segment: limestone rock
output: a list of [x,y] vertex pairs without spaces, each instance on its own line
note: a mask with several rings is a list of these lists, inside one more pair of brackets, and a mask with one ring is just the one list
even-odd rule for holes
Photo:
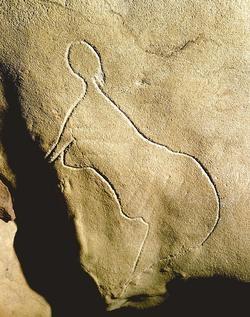
[[10,221],[15,219],[15,214],[13,208],[12,200],[11,195],[7,186],[1,181],[0,182],[0,219],[1,219],[6,222]]
[[[104,299],[108,311],[125,307],[151,307],[165,300],[169,283],[178,276],[186,279],[220,275],[250,282],[250,212],[249,208],[250,134],[248,51],[250,43],[249,32],[249,1],[148,1],[106,0],[96,1],[72,0],[61,1],[33,0],[0,1],[0,22],[2,33],[0,45],[1,96],[0,100],[1,160],[0,172],[13,189],[14,208],[17,218],[16,251],[25,276],[30,287],[45,298],[55,313],[56,300],[62,278],[74,288],[78,273],[72,273],[72,279],[66,276],[67,269],[80,267],[83,276],[87,273]],[[1,223],[2,230],[0,236],[4,250],[0,263],[5,263],[4,255],[12,254],[11,263],[22,281],[11,290],[6,283],[1,286],[2,292],[10,295],[6,297],[6,307],[10,307],[8,300],[16,291],[25,293],[24,297],[16,299],[17,303],[25,301],[24,306],[29,308],[31,298],[35,311],[25,312],[25,316],[48,316],[50,312],[46,303],[28,287],[21,274],[11,246],[15,230],[5,236],[5,224]],[[0,201],[6,201],[6,206],[0,206],[13,218],[12,203],[5,185],[0,182]],[[6,311],[3,316],[20,316],[23,312],[20,306],[14,312]],[[30,252],[35,254],[34,262],[26,260]],[[47,275],[43,281],[37,277],[38,273]],[[7,219],[4,210],[0,216]],[[2,298],[0,294],[0,315]]]

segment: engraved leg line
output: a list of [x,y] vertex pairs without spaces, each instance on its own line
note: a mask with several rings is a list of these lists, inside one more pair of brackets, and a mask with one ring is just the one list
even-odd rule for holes
[[96,86],[99,91],[113,106],[116,110],[120,112],[126,121],[133,127],[135,131],[142,139],[151,144],[158,147],[163,148],[171,153],[179,155],[190,158],[202,172],[206,177],[208,181],[213,189],[216,199],[216,203],[217,205],[215,219],[214,223],[210,230],[204,238],[200,244],[204,244],[209,238],[215,230],[219,222],[220,218],[220,198],[219,193],[215,184],[210,174],[201,162],[196,157],[181,151],[176,151],[168,147],[167,145],[159,143],[154,141],[150,138],[145,135],[136,125],[133,121],[127,114],[127,113],[120,108],[106,93],[99,84],[95,82]]

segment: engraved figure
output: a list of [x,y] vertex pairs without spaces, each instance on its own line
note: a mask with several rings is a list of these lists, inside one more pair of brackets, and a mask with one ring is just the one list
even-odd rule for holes
[[[108,95],[104,90],[105,76],[100,55],[96,48],[85,41],[81,41],[70,45],[67,55],[70,70],[83,84],[83,93],[69,111],[64,120],[57,139],[47,154],[48,161],[61,165],[62,174],[67,173],[68,180],[80,196],[82,191],[91,186],[90,177],[95,187],[99,181],[103,186],[102,191],[108,190],[116,203],[116,210],[120,210],[127,219],[118,236],[125,234],[127,224],[129,219],[137,224],[138,232],[128,231],[134,236],[126,237],[124,244],[132,247],[134,240],[137,249],[131,274],[121,287],[124,291],[132,280],[151,265],[169,257],[202,245],[209,237],[216,227],[219,217],[219,202],[217,192],[210,177],[197,160],[188,154],[175,152],[164,145],[156,143],[142,133],[129,117]],[[80,184],[79,179],[85,169],[85,175],[93,175],[83,178],[89,185],[82,189],[78,188],[72,179],[73,174],[76,183]],[[79,221],[85,222],[83,215]],[[94,182],[93,177],[100,180]],[[94,199],[91,206],[95,204]],[[60,156],[60,161],[56,160]]]

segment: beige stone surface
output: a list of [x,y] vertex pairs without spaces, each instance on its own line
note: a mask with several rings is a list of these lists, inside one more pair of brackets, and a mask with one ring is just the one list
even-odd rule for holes
[[0,181],[0,219],[4,221],[5,222],[7,222],[15,219],[15,214],[14,212],[12,198],[8,188],[4,183],[3,181]]
[[0,226],[1,233],[0,238],[0,252],[1,256],[0,267],[0,281],[1,279],[0,288],[0,317],[12,317],[21,316],[19,317],[33,316],[38,317],[51,316],[49,307],[45,302],[43,298],[30,289],[23,275],[19,262],[13,249],[13,238],[16,232],[16,227],[14,223],[10,223],[6,224],[1,221]]
[[[140,307],[154,306],[164,300],[169,282],[178,276],[185,278],[221,275],[250,282],[250,167],[249,52],[249,1],[178,1],[101,0],[97,1],[70,0],[62,1],[0,0],[0,17],[1,39],[0,44],[1,96],[0,100],[1,120],[1,163],[0,170],[3,180],[7,180],[14,198],[14,207],[20,232],[18,242],[25,233],[25,208],[29,193],[25,186],[40,200],[39,189],[50,188],[41,192],[42,202],[53,198],[48,192],[58,191],[74,224],[79,248],[79,261],[83,272],[87,272],[94,281],[109,310],[125,306]],[[0,273],[4,281],[1,285],[0,312],[3,316],[50,316],[49,305],[28,286],[29,276],[18,251],[20,263],[26,273],[22,275],[18,261],[13,251],[14,223],[1,223],[0,235],[1,243]],[[32,204],[32,216],[40,218]],[[56,236],[60,228],[55,225],[51,219]],[[143,301],[136,301],[137,295],[143,295]],[[57,210],[57,198],[52,205]]]

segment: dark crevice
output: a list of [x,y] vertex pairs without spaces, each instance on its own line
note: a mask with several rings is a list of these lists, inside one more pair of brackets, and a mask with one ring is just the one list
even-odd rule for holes
[[[195,317],[220,317],[229,316],[242,317],[249,316],[250,306],[250,284],[227,278],[220,276],[209,278],[189,279],[185,280],[180,278],[175,279],[167,285],[168,295],[165,302],[157,307],[153,308],[137,310],[132,308],[125,308],[118,311],[114,311],[110,313],[110,317]],[[142,299],[146,301],[147,297],[145,294],[142,298],[138,297],[130,298],[131,302],[133,300],[139,304]]]
[[7,155],[8,163],[16,178],[16,189],[12,193],[14,197],[14,208],[16,215],[17,232],[14,243],[14,247],[27,281],[31,288],[43,296],[51,306],[54,317],[67,317],[88,316],[90,306],[95,316],[104,311],[104,305],[96,286],[90,277],[82,270],[79,260],[79,247],[72,219],[68,216],[67,207],[64,198],[58,187],[58,177],[53,167],[44,160],[44,154],[36,143],[31,138],[22,115],[19,90],[21,86],[21,80],[13,77],[9,71],[2,69],[4,84],[4,92],[8,107],[4,120],[4,125],[2,133],[3,143]]

